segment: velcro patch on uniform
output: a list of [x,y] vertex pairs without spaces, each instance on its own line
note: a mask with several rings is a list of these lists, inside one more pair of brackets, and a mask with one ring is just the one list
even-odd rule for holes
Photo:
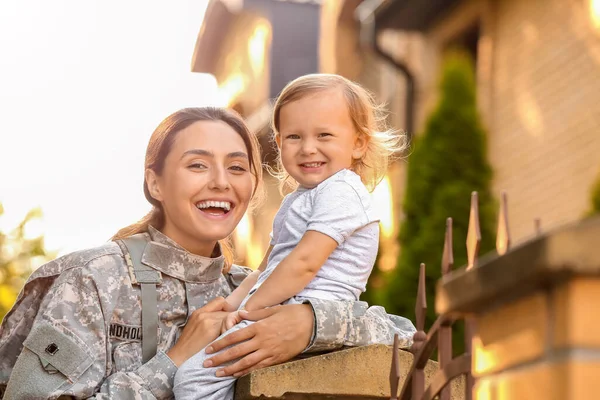
[[115,323],[111,323],[109,327],[109,337],[113,339],[132,341],[141,341],[142,337],[142,326],[133,326]]

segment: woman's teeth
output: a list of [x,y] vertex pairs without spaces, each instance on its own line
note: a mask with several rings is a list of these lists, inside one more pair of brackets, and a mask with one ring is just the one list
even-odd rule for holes
[[204,201],[197,203],[196,206],[198,209],[215,208],[221,208],[225,210],[225,211],[229,211],[231,208],[231,203],[226,201]]

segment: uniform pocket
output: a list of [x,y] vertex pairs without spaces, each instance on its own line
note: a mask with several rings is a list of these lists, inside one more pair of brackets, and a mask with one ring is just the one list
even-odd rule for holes
[[43,368],[50,374],[54,374],[60,372],[72,381],[76,381],[93,363],[93,358],[90,351],[85,344],[76,342],[74,338],[70,337],[48,324],[42,324],[34,327],[24,342],[24,347],[28,349],[37,356]]
[[22,399],[47,398],[50,393],[60,393],[80,377],[93,363],[93,359],[88,348],[82,342],[78,343],[75,338],[70,337],[52,326],[47,324],[42,324],[34,327],[23,344],[23,349],[17,360],[4,395],[5,399]]
[[141,342],[120,342],[113,347],[113,373],[118,372],[127,372],[134,371],[142,365]]

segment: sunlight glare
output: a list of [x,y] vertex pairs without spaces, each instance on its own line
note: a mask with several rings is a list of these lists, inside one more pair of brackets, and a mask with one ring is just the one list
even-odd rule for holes
[[382,235],[386,238],[392,238],[394,231],[394,216],[392,192],[391,187],[391,183],[388,175],[386,175],[372,193],[374,208],[376,210],[380,213],[380,223]]
[[218,100],[219,105],[224,107],[229,106],[233,103],[237,96],[243,92],[246,86],[245,76],[240,73],[237,73],[228,78],[219,88],[217,94],[219,101]]
[[600,30],[600,0],[590,0],[590,14],[592,22],[592,23],[595,28]]
[[255,77],[259,77],[263,71],[266,59],[265,54],[271,29],[268,21],[261,19],[255,28],[248,42],[248,54],[252,70]]

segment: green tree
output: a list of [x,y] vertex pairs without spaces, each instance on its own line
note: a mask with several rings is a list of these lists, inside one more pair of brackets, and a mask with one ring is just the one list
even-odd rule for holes
[[[486,134],[477,111],[475,94],[476,90],[472,63],[467,56],[459,52],[449,53],[445,60],[442,71],[439,103],[426,122],[425,131],[415,140],[412,154],[408,157],[407,184],[403,206],[404,216],[399,235],[401,251],[396,268],[385,277],[387,284],[383,296],[386,308],[391,312],[414,319],[419,265],[424,262],[427,267],[427,297],[428,313],[426,321],[426,330],[435,320],[434,300],[436,283],[441,274],[441,263],[446,217],[453,217],[453,244],[455,267],[466,265],[466,248],[465,244],[468,226],[471,191],[477,191],[479,195],[480,224],[482,237],[481,253],[492,250],[495,240],[495,204],[490,188],[492,173],[486,154]],[[461,335],[455,335],[455,350],[462,350]]]
[[[33,209],[27,215],[21,223],[16,227],[7,233],[0,231],[0,321],[12,306],[18,294],[32,270],[55,256],[45,250],[43,236],[35,238],[28,238],[26,235],[26,228],[28,223],[38,219],[42,216],[40,209]],[[0,218],[4,212],[1,202],[0,202]]]

